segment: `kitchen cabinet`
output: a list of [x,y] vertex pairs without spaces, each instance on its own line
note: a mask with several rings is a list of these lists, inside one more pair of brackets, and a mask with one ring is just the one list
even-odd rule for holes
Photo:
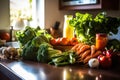
[[[92,4],[87,4],[77,5],[79,4],[75,5],[76,4],[72,5],[71,4],[73,2],[70,2],[70,5],[69,4],[65,5],[66,4],[63,4],[67,2],[64,0],[59,0],[59,9],[62,10],[118,10],[119,8],[119,0],[96,0],[96,3]],[[68,1],[74,1],[72,0],[66,0]],[[79,0],[75,0],[77,1]],[[83,0],[83,1],[84,1],[85,0]]]

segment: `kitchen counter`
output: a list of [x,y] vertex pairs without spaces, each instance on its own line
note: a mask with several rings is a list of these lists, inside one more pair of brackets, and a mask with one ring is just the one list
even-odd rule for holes
[[[70,65],[59,67],[56,66],[43,63],[41,63],[30,61],[24,61],[18,60],[20,61],[6,60],[1,60],[0,63],[0,72],[6,76],[10,80],[120,80],[120,68],[119,68],[120,66],[116,66],[109,69],[92,69],[86,66],[80,65],[81,64]],[[1,78],[0,80],[2,80]],[[8,80],[7,78],[6,80]]]

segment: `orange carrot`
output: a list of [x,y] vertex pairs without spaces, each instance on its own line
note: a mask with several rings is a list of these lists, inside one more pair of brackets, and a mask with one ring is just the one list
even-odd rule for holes
[[81,59],[81,56],[85,53],[83,52],[78,55]]
[[79,44],[77,44],[71,48],[71,50],[76,51],[77,47],[79,47]]
[[91,57],[95,52],[96,50],[95,45],[91,45]]
[[91,48],[90,47],[89,45],[84,45],[76,52],[79,54],[80,54],[85,51]]
[[88,61],[92,58],[91,55],[87,56],[83,61],[83,63],[88,63]]
[[99,50],[97,51],[90,57],[95,58],[97,57],[101,54],[103,53]]
[[88,56],[84,58],[83,63],[87,63],[91,58],[95,58],[99,56],[102,52],[99,50],[95,52],[92,56],[90,55],[88,55]]
[[77,52],[83,45],[86,45],[84,43],[80,43],[78,47],[76,48]]
[[84,52],[83,53],[81,57],[81,59],[83,59],[87,57],[87,56],[91,54],[91,50],[89,49]]

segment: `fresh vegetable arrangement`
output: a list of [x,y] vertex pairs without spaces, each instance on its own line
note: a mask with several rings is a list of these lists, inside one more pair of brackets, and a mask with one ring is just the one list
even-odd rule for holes
[[28,26],[27,26],[25,30],[24,31],[20,31],[16,33],[16,36],[21,45],[21,50],[22,48],[21,55],[22,59],[35,61],[47,63],[57,65],[55,66],[60,66],[68,64],[72,64],[76,62],[76,57],[74,52],[72,51],[67,51],[63,52],[60,50],[54,49],[52,45],[50,43],[53,38],[51,35],[46,32],[46,30],[42,30],[39,28],[32,28]]
[[98,50],[97,50],[95,45],[90,45],[83,43],[78,43],[80,44],[76,44],[76,45],[72,47],[72,49],[75,53],[77,55],[76,59],[78,60],[75,60],[79,63],[81,63],[89,65],[89,67],[94,68],[99,68],[97,67],[108,69],[106,68],[111,68],[113,66],[118,65],[116,64],[120,63],[120,52],[115,50],[111,48],[112,49]]
[[[52,36],[49,34],[48,34],[46,30],[43,30],[39,28],[41,27],[33,28],[29,27],[31,26],[27,26],[26,25],[25,30],[21,31],[17,31],[16,34],[16,36],[21,45],[22,46],[23,46],[30,40],[31,40],[36,37],[39,36],[43,36],[42,37],[45,41],[49,42],[49,41]],[[40,38],[41,37],[39,37],[39,38]]]
[[[109,17],[104,13],[99,13],[94,19],[91,14],[85,13],[87,14],[76,13],[76,17],[69,21],[71,22],[69,22],[73,27],[74,25],[75,29],[76,37],[69,39],[65,37],[58,38],[54,38],[45,30],[38,28],[40,27],[34,28],[29,27],[31,26],[26,26],[25,30],[16,32],[16,36],[21,46],[20,45],[20,49],[11,48],[11,47],[4,48],[0,48],[0,53],[6,57],[8,59],[16,59],[21,58],[25,60],[30,60],[39,62],[46,63],[58,66],[68,65],[70,64],[81,63],[85,65],[89,65],[89,67],[94,68],[99,67],[104,68],[108,68],[110,67],[117,62],[120,62],[120,58],[119,54],[120,48],[120,41],[116,40],[117,39],[108,40],[107,36],[104,35],[108,34],[106,35],[111,35],[111,33],[116,34],[118,31],[118,29],[117,29],[120,24],[120,20],[119,18]],[[59,48],[59,49],[55,46],[60,46],[64,48],[69,45],[69,49],[65,49],[63,50]],[[101,48],[97,48],[97,42],[100,43],[99,46]],[[98,38],[96,38],[96,34],[99,34]],[[103,35],[103,33],[106,34],[101,36],[101,32]],[[103,44],[105,45],[100,45]],[[95,42],[96,40],[96,44]]]
[[103,51],[97,50],[96,51],[95,45],[91,45],[91,46],[87,44],[83,43],[80,43],[78,44],[73,47],[72,48],[73,51],[76,52],[77,56],[77,61],[79,62],[83,62],[81,63],[87,64],[88,62],[91,58],[95,58],[99,56],[102,52]]
[[117,34],[118,30],[118,28],[120,25],[120,18],[113,17],[107,16],[108,15],[104,12],[102,12],[98,14],[94,17],[93,18],[92,14],[87,13],[83,14],[78,12],[74,15],[76,16],[71,20],[70,21],[69,23],[74,27],[75,27],[75,33],[78,39],[82,42],[84,42],[90,44],[95,44],[95,37],[96,33],[105,33],[109,35],[111,35],[111,33],[116,34]]

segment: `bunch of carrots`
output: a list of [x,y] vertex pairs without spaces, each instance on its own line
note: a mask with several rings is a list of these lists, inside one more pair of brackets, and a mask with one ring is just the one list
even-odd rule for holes
[[77,44],[71,48],[73,49],[71,50],[75,51],[78,56],[77,60],[79,61],[77,62],[84,62],[82,63],[87,64],[88,62],[91,58],[95,58],[99,56],[102,52],[103,51],[97,50],[96,49],[95,45],[89,45],[82,43],[78,43],[80,44]]
[[80,62],[84,62],[82,63],[87,64],[90,59],[93,58],[97,58],[101,53],[102,55],[102,51],[101,50],[97,50],[95,45],[89,45],[84,43],[78,42],[77,38],[73,38],[70,40],[69,40],[66,38],[58,38],[56,39],[51,39],[50,42],[52,45],[58,45],[67,46],[65,45],[72,46],[70,45],[74,46],[70,49],[73,50],[77,55],[77,61]]

